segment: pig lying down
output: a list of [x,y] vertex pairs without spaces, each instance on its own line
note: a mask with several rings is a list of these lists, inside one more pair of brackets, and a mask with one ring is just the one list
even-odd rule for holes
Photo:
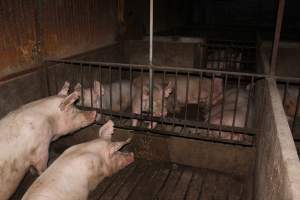
[[62,89],[57,95],[38,100],[25,105],[16,110],[9,113],[3,118],[0,121],[0,179],[0,199],[4,200],[9,198],[15,190],[29,168],[33,166],[40,175],[46,168],[48,160],[48,150],[50,142],[56,140],[61,136],[86,126],[94,122],[96,114],[96,112],[79,111],[73,104],[80,97],[80,91],[76,90],[68,96],[69,84],[66,82]]
[[73,146],[66,150],[31,186],[22,198],[24,200],[68,200],[81,199],[79,200],[87,199],[89,192],[95,189],[96,187],[105,177],[110,176],[134,161],[134,157],[133,153],[124,153],[119,151],[124,145],[130,142],[130,139],[120,142],[111,142],[111,136],[113,133],[113,121],[109,121],[101,127],[99,131],[99,139]]

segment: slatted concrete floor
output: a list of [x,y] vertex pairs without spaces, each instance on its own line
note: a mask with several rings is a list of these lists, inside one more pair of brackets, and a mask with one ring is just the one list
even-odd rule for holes
[[242,181],[225,174],[218,173],[213,171],[194,168],[167,163],[148,161],[142,160],[138,160],[128,167],[111,177],[104,180],[90,195],[89,200],[100,200],[143,199],[181,199],[220,200],[238,200],[243,199],[245,186]]

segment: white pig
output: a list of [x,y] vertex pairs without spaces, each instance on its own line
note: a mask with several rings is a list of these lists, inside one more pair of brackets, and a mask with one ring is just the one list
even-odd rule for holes
[[[223,116],[222,125],[227,126],[232,126],[234,121],[234,127],[245,127],[247,107],[248,103],[248,91],[243,89],[239,89],[238,100],[236,106],[236,110],[235,119],[234,116],[235,104],[237,93],[237,88],[233,88],[226,91],[225,92],[224,99]],[[219,102],[219,103],[211,108],[210,124],[220,125],[221,123],[222,107],[222,102]],[[236,133],[235,138],[231,138],[231,133],[223,132],[221,132],[221,138],[224,139],[228,139],[241,140],[242,135],[241,134],[237,134]],[[248,122],[247,127],[251,127],[252,125],[252,118],[253,112],[252,105],[251,101],[249,101]],[[207,121],[208,119],[208,113],[207,115]],[[219,133],[217,130],[215,133]]]
[[[167,99],[171,93],[173,89],[172,90],[172,85],[170,81],[167,82],[167,84],[163,83],[163,85],[158,79],[154,79],[153,84],[153,88],[152,92],[153,96],[153,102],[152,106],[153,110],[153,116],[156,117],[163,117],[167,115],[168,114],[167,109]],[[149,112],[150,98],[149,76],[145,76],[144,75],[143,80],[141,76],[139,77],[138,77],[133,81],[136,92],[134,99],[133,98],[132,112],[136,114],[140,114],[144,111],[145,112]],[[131,122],[133,126],[137,126],[139,120],[135,119]],[[149,128],[155,128],[157,124],[156,122],[153,122],[151,127],[151,122],[148,127]]]
[[[91,106],[91,100],[92,98],[93,107],[98,108],[100,108],[100,103],[102,100],[102,109],[110,109],[110,85],[108,84],[102,84],[101,85],[99,81],[94,81],[94,85],[92,89],[88,88],[84,89],[83,92],[84,106],[92,107]],[[118,82],[113,82],[111,88],[112,94],[111,92],[112,100],[112,111],[124,111],[130,107],[130,81],[126,80],[122,80],[124,81],[121,81],[121,89],[120,87],[120,83]],[[135,90],[133,87],[132,92],[132,97],[136,96],[135,95]],[[75,87],[80,87],[82,86],[78,83]],[[80,106],[81,104],[81,99],[79,103]],[[120,94],[120,88],[121,90],[121,97]],[[100,94],[102,95],[101,97],[100,99]]]
[[80,97],[80,91],[75,91],[68,96],[69,83],[66,82],[62,89],[57,95],[38,100],[25,105],[16,110],[9,113],[3,118],[0,121],[0,192],[0,199],[3,200],[8,199],[15,190],[29,168],[34,167],[40,175],[46,168],[48,160],[48,150],[50,142],[57,139],[61,136],[86,126],[94,122],[96,114],[96,112],[79,111],[73,104]]
[[[218,102],[223,98],[223,78],[213,78],[215,79],[204,78],[200,79],[200,77],[190,76],[188,82],[186,76],[181,75],[177,77],[177,81],[176,85],[174,80],[172,80],[173,88],[173,95],[176,95],[176,105],[174,111],[174,96],[168,97],[168,111],[172,113],[175,112],[180,112],[181,108],[185,106],[185,103],[190,104],[196,104],[200,103],[202,105],[208,106],[210,101],[210,97],[212,97],[211,104],[214,105]],[[213,82],[213,93],[211,90]],[[188,95],[186,94],[188,85]],[[175,90],[175,84],[177,88],[175,92]],[[198,97],[200,92],[200,99]]]
[[123,146],[128,143],[129,143],[130,139],[122,142],[111,142],[111,136],[113,133],[113,121],[109,121],[99,129],[99,139],[73,146],[68,149],[56,160],[53,163],[31,186],[27,191],[21,200],[71,200],[78,199],[83,200],[88,198],[88,193],[96,188],[96,187],[105,177],[110,176],[134,161],[134,157],[133,153],[125,153],[118,151]]

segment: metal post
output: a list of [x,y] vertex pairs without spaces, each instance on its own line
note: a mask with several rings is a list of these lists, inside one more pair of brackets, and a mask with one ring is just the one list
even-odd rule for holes
[[278,56],[278,51],[280,39],[281,30],[283,18],[284,14],[285,0],[279,0],[277,15],[276,24],[274,40],[273,44],[272,53],[270,69],[270,73],[271,75],[275,75],[276,69],[277,60]]
[[150,0],[150,28],[149,26],[150,31],[149,36],[150,36],[149,43],[149,66],[150,64],[149,71],[149,93],[150,97],[149,110],[151,117],[151,127],[152,129],[152,124],[153,106],[153,71],[152,67],[153,51],[153,0]]

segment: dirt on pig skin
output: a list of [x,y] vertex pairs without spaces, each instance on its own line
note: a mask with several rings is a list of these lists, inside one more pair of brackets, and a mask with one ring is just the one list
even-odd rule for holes
[[78,110],[73,104],[80,97],[80,91],[75,91],[68,96],[69,84],[67,81],[62,89],[57,95],[38,100],[22,106],[16,110],[9,113],[0,120],[0,178],[0,199],[2,200],[8,199],[14,192],[27,171],[33,166],[39,175],[47,168],[48,156],[48,150],[50,142],[56,140],[61,136],[72,132],[80,128],[87,126],[95,121],[96,112]]
[[109,121],[101,127],[99,131],[99,138],[88,142],[75,145],[64,151],[64,153],[55,160],[52,164],[31,186],[26,192],[22,199],[23,200],[71,200],[78,199],[83,200],[88,198],[89,192],[95,189],[96,187],[105,177],[110,176],[128,165],[134,161],[134,157],[133,153],[124,153],[119,151],[123,146],[130,142],[131,138],[125,141],[117,142],[111,142],[111,137],[113,133],[113,121]]

